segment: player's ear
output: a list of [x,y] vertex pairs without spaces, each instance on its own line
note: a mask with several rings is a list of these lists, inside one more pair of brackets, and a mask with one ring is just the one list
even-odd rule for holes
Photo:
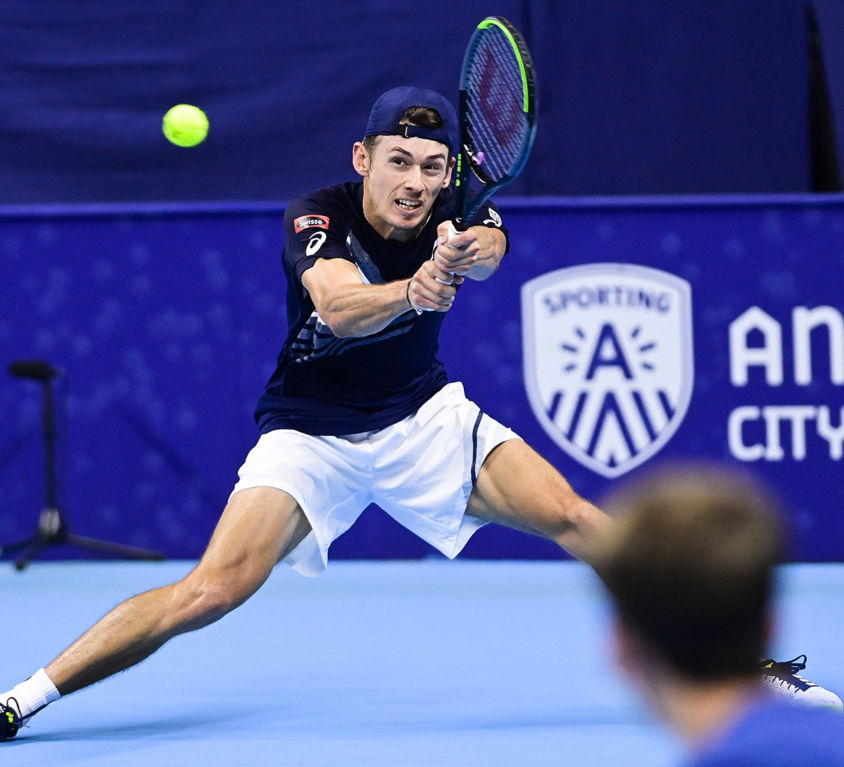
[[371,154],[362,142],[356,142],[353,147],[353,165],[357,173],[363,177],[368,176],[371,162]]
[[448,161],[446,173],[444,180],[442,184],[442,188],[444,189],[448,187],[451,181],[452,174],[456,161],[455,157],[451,156]]

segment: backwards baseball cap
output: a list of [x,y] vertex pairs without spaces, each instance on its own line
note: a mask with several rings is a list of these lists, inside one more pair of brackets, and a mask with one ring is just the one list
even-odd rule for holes
[[[393,88],[385,92],[375,102],[370,113],[365,136],[388,135],[399,135],[405,137],[421,137],[439,142],[447,146],[453,155],[459,145],[459,133],[456,113],[450,101],[440,94],[431,90],[409,86]],[[440,128],[430,128],[399,123],[407,109],[414,106],[433,108],[441,117],[444,125]]]

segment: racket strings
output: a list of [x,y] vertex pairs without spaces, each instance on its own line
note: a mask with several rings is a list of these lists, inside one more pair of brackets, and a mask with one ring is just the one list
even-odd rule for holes
[[525,139],[531,128],[523,107],[525,97],[520,62],[506,37],[498,31],[492,30],[480,40],[473,65],[467,73],[464,84],[467,92],[467,121],[476,159],[481,156],[482,173],[493,181],[509,176],[514,170],[521,157]]

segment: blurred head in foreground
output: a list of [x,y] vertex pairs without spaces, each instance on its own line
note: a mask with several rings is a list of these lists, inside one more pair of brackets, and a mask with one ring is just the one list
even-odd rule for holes
[[759,669],[771,632],[770,612],[775,567],[782,555],[778,507],[770,493],[748,475],[719,465],[698,463],[669,466],[624,487],[603,504],[617,522],[608,526],[599,545],[596,569],[609,591],[616,610],[614,649],[619,667],[641,688],[657,712],[671,719],[671,691],[700,684],[738,690],[758,684]]

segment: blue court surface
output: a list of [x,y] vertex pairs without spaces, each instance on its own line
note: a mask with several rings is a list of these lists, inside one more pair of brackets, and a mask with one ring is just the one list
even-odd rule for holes
[[[333,562],[318,579],[303,578],[282,564],[253,599],[215,625],[172,641],[140,666],[58,702],[36,716],[15,740],[0,745],[0,765],[276,765],[358,767],[536,767],[632,765],[643,767],[670,765],[680,754],[679,745],[650,716],[614,670],[608,656],[608,608],[596,578],[586,566],[575,562],[448,562],[436,559],[416,562]],[[0,570],[3,600],[4,648],[0,689],[5,689],[45,664],[89,625],[126,596],[181,578],[193,563],[81,563],[36,563],[20,574],[5,563]],[[844,629],[844,565],[788,565],[781,570],[781,620],[774,652],[781,660],[804,652],[810,657],[806,676],[842,694],[844,687],[841,640]]]

